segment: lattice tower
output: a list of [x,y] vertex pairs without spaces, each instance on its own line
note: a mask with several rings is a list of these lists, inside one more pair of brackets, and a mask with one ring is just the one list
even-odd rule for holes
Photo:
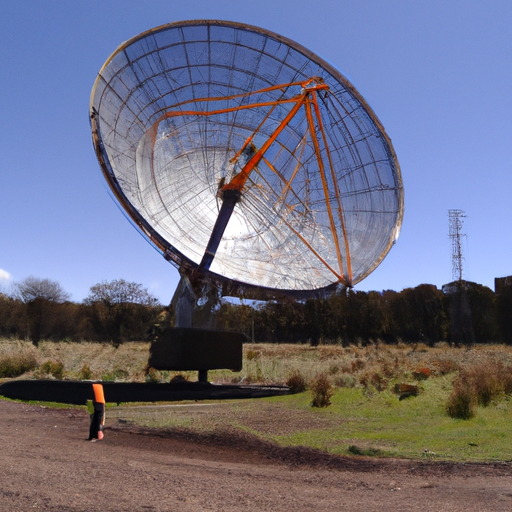
[[460,281],[463,279],[463,265],[464,259],[461,238],[467,236],[461,232],[463,224],[463,220],[466,216],[464,211],[457,209],[449,209],[449,236],[451,240],[452,250],[452,279]]

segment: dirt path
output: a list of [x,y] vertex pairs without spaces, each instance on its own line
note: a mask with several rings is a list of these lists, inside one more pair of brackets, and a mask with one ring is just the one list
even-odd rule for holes
[[270,511],[274,512],[327,511],[423,511],[512,511],[512,466],[503,464],[464,465],[325,456],[312,451],[278,449],[250,438],[242,439],[228,435],[204,438],[160,433],[121,425],[108,428],[104,442],[87,443],[88,418],[84,411],[51,409],[1,400],[0,407],[0,511],[46,510],[63,512],[160,511],[196,512],[201,511]]

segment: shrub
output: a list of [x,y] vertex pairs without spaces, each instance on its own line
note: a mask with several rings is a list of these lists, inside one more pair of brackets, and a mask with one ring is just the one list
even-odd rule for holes
[[365,364],[363,360],[359,359],[354,359],[356,360],[351,361],[351,372],[356,372],[359,370],[363,369]]
[[58,380],[62,380],[64,376],[64,365],[61,361],[57,361],[47,360],[41,364],[39,368],[40,372],[47,375],[51,375]]
[[446,407],[448,415],[453,418],[464,419],[471,419],[475,414],[475,407],[476,403],[473,391],[469,386],[460,384],[455,384],[453,391],[448,400]]
[[328,369],[330,375],[334,375],[338,373],[340,370],[339,366],[335,364],[331,364],[329,367],[329,371]]
[[478,404],[484,406],[488,406],[492,401],[500,396],[503,392],[503,386],[499,379],[498,375],[491,373],[486,373],[485,369],[479,369],[471,376],[473,381],[472,383]]
[[126,380],[129,376],[129,372],[121,368],[117,367],[115,369],[110,372],[104,373],[102,376],[102,381],[109,381],[111,382],[121,380]]
[[85,363],[80,370],[78,376],[80,380],[90,380],[92,377],[92,372],[89,366]]
[[375,372],[371,374],[370,381],[377,391],[380,392],[384,391],[387,387],[388,383],[388,380],[379,372]]
[[512,368],[508,367],[504,367],[501,377],[502,377],[504,393],[508,395],[512,393]]
[[398,372],[399,368],[398,361],[394,361],[396,362],[392,363],[389,361],[384,361],[381,368],[382,374],[387,378],[393,378]]
[[354,387],[356,382],[354,378],[350,375],[344,374],[342,374],[335,379],[334,383],[336,387],[341,388],[352,388]]
[[460,371],[458,376],[454,383],[454,388],[452,393],[448,400],[447,407],[448,414],[452,417],[468,419],[475,415],[475,405],[487,406],[499,397],[512,391],[512,384],[511,369],[507,367],[500,361],[487,361],[474,366],[465,368]]
[[260,357],[261,356],[261,352],[253,350],[248,350],[246,357],[247,360],[250,361],[254,360]]
[[476,399],[479,405],[488,406],[494,400],[498,398],[506,392],[507,383],[506,374],[509,373],[501,361],[489,361],[461,372],[462,377],[470,382],[474,390]]
[[32,354],[17,354],[15,355],[7,356],[0,359],[0,377],[7,378],[14,378],[34,369],[37,367],[37,362],[35,356]]
[[286,383],[292,393],[300,393],[306,391],[307,387],[307,383],[305,379],[302,375],[298,370],[294,370],[288,377]]
[[369,374],[367,373],[363,373],[359,378],[359,383],[366,389],[368,388],[369,384]]
[[312,398],[311,406],[314,407],[321,407],[321,408],[329,406],[331,403],[330,399],[334,393],[334,390],[330,383],[326,374],[322,373],[312,380],[309,387],[310,387]]
[[149,366],[145,372],[145,382],[148,383],[156,383],[160,382],[160,372],[154,368]]
[[367,391],[370,385],[374,387],[378,392],[382,392],[386,389],[388,384],[388,380],[378,371],[367,371],[358,378],[360,383]]
[[441,375],[446,375],[455,371],[459,370],[459,365],[454,361],[450,359],[438,359],[434,362],[437,367],[437,372]]

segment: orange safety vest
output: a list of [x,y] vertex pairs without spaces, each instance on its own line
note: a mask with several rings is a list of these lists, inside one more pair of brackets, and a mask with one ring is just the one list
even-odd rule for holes
[[103,388],[102,384],[95,383],[94,385],[93,383],[94,400],[95,402],[105,404],[105,401]]

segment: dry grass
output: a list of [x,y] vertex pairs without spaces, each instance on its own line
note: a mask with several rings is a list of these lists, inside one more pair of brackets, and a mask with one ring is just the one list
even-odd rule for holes
[[307,383],[303,376],[296,370],[291,373],[287,379],[286,384],[290,389],[291,393],[300,393],[306,391],[307,387]]
[[[0,343],[0,361],[14,354],[30,354],[36,361],[36,368],[23,374],[20,378],[52,378],[52,373],[57,373],[57,377],[73,380],[96,379],[115,380],[115,375],[120,377],[116,380],[145,381],[143,369],[147,362],[149,351],[149,343],[128,343],[115,350],[110,344],[91,343],[85,342],[81,343],[63,342],[58,343],[45,341],[40,342],[39,347],[35,348],[30,342],[2,339]],[[60,373],[56,370],[60,367]]]
[[28,346],[20,341],[16,343],[12,343],[5,347],[5,350],[0,351],[0,378],[14,378],[34,370],[38,364],[36,354],[36,349],[32,345]]
[[[461,348],[452,348],[443,343],[431,348],[421,344],[412,346],[401,344],[391,346],[377,343],[366,346],[321,345],[316,347],[297,344],[245,344],[244,349],[244,363],[242,372],[220,371],[211,371],[208,376],[213,383],[235,383],[288,384],[291,376],[298,385],[312,382],[319,374],[325,374],[330,385],[340,388],[359,387],[373,393],[391,389],[396,382],[417,383],[427,378],[432,378],[457,372],[461,368],[487,368],[499,361],[503,368],[512,367],[512,348],[498,345],[480,345],[468,350]],[[2,339],[0,343],[0,362],[15,355],[32,358],[37,367],[23,374],[21,378],[41,378],[43,373],[40,368],[54,370],[60,365],[61,377],[67,379],[95,379],[143,382],[149,379],[155,382],[170,381],[177,373],[148,371],[149,342],[132,342],[123,344],[117,349],[108,344],[92,343],[52,342],[42,341],[37,349],[30,342]],[[196,372],[183,372],[191,381],[196,379]],[[47,376],[51,376],[52,371],[46,371]]]

